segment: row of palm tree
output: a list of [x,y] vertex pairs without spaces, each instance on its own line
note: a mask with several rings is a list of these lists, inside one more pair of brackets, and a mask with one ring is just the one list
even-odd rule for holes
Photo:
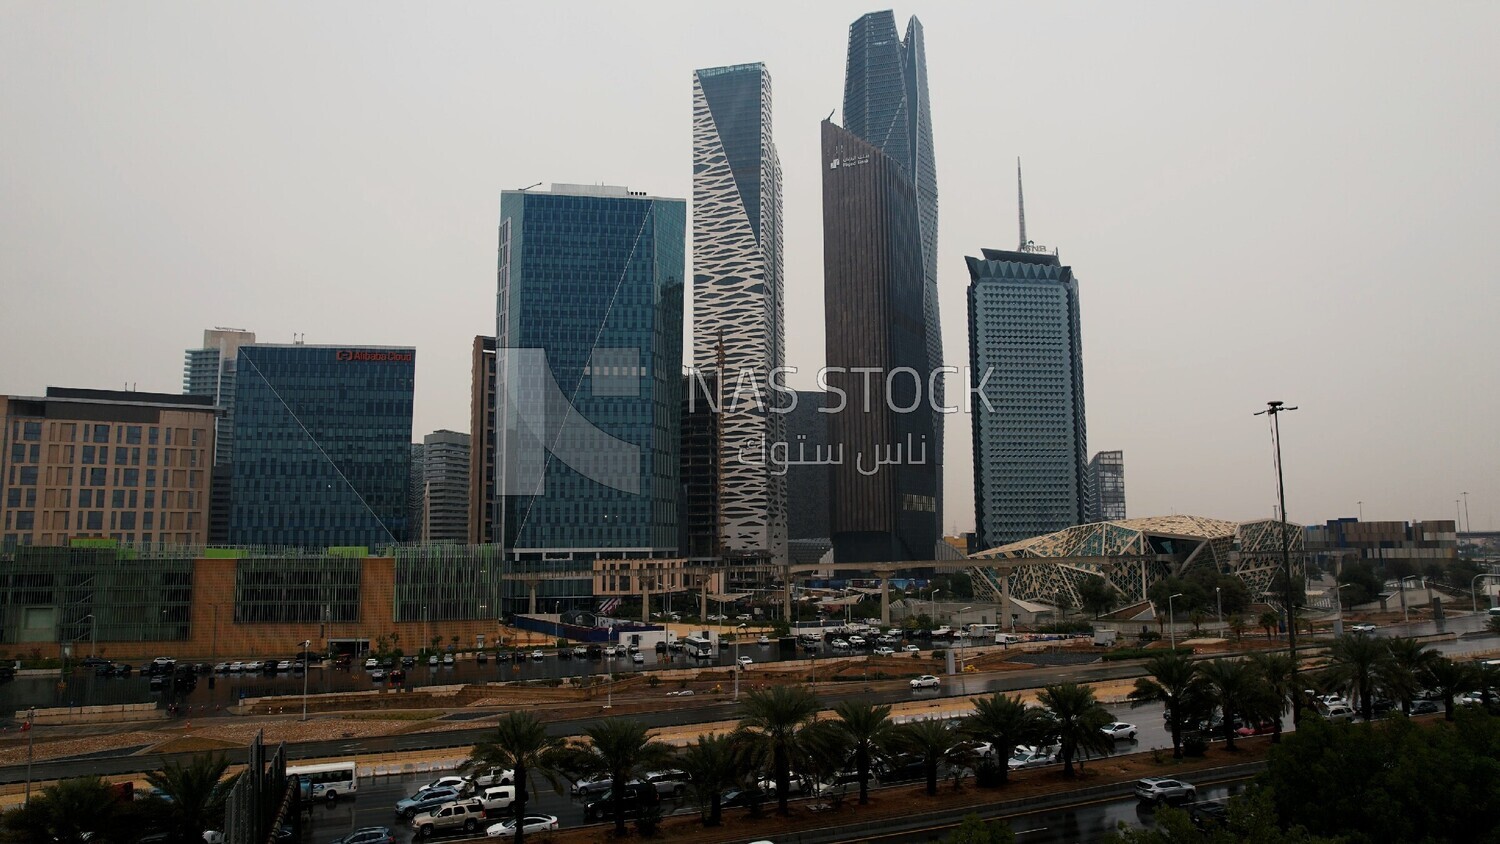
[[[776,686],[751,692],[743,701],[741,721],[732,733],[701,736],[680,750],[652,738],[645,725],[630,719],[607,719],[586,729],[581,741],[568,741],[554,735],[531,713],[516,712],[503,716],[492,739],[475,745],[467,769],[508,768],[515,770],[516,793],[513,804],[517,815],[524,815],[536,780],[544,780],[561,793],[566,778],[601,776],[611,780],[611,800],[622,801],[629,781],[654,770],[673,766],[686,772],[706,826],[722,822],[721,795],[731,788],[750,786],[763,775],[773,784],[777,812],[786,814],[794,780],[820,779],[851,768],[857,779],[859,804],[868,804],[871,773],[878,764],[905,753],[920,759],[928,794],[937,794],[939,773],[947,766],[959,771],[989,767],[999,785],[1007,781],[1009,759],[1019,745],[1058,743],[1066,777],[1075,775],[1074,761],[1111,752],[1114,743],[1099,729],[1113,718],[1098,703],[1091,688],[1068,683],[1045,688],[1038,697],[1040,706],[1026,705],[1019,696],[997,695],[976,700],[976,710],[955,729],[937,719],[898,724],[891,718],[892,706],[856,701],[840,702],[831,718],[819,718],[823,704],[805,685]],[[613,810],[616,835],[626,833],[621,802]],[[980,760],[972,750],[978,742],[989,743],[989,756]],[[520,844],[525,836],[520,824],[513,839]]]
[[[1175,758],[1181,758],[1184,732],[1217,711],[1226,749],[1235,749],[1235,720],[1272,725],[1272,742],[1280,742],[1283,718],[1294,695],[1306,696],[1307,690],[1292,687],[1293,663],[1288,653],[1256,653],[1248,657],[1197,661],[1181,654],[1165,654],[1146,662],[1147,676],[1138,679],[1130,696],[1133,705],[1163,702]],[[1400,702],[1403,714],[1410,715],[1412,699],[1425,689],[1441,694],[1447,719],[1452,720],[1456,696],[1472,688],[1486,689],[1497,684],[1496,670],[1473,663],[1454,662],[1412,638],[1381,639],[1360,635],[1338,638],[1331,647],[1326,667],[1305,676],[1310,684],[1325,692],[1349,692],[1366,721],[1373,719],[1375,699],[1382,694]]]

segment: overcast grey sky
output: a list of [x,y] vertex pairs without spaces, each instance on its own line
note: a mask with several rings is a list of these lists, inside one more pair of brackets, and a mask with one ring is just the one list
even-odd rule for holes
[[[1500,367],[1490,339],[1500,310],[1492,251],[1500,215],[1500,99],[1493,45],[1500,42],[1500,3],[975,3],[941,2],[896,7],[899,24],[915,13],[925,24],[941,208],[939,281],[947,362],[965,364],[965,254],[1016,245],[1015,157],[1025,158],[1029,236],[1057,249],[1080,277],[1090,451],[1124,449],[1131,516],[1184,512],[1239,520],[1270,515],[1275,491],[1266,422],[1250,415],[1272,398],[1301,406],[1283,420],[1289,513],[1305,523],[1354,514],[1361,499],[1367,519],[1451,518],[1465,489],[1475,529],[1500,529]],[[807,388],[824,355],[818,122],[840,104],[848,23],[879,6],[845,2],[376,4],[2,2],[0,33],[0,393],[38,394],[48,385],[178,391],[182,353],[213,325],[249,328],[267,342],[410,344],[419,348],[415,432],[467,428],[470,339],[492,332],[499,191],[540,182],[608,182],[667,196],[690,197],[691,70],[699,67],[764,60],[774,76],[775,132],[785,174],[787,354]],[[946,528],[973,528],[968,417],[949,416]]]

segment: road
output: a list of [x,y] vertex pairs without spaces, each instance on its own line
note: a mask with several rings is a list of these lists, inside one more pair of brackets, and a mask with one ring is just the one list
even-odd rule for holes
[[[304,839],[315,842],[331,841],[361,827],[388,826],[401,844],[413,840],[412,831],[394,813],[394,804],[439,776],[440,771],[424,774],[362,779],[357,797],[331,805],[319,804],[312,808],[312,820]],[[1056,834],[1076,835],[1065,830],[1095,830],[1100,836],[1119,822],[1150,825],[1150,810],[1136,811],[1135,801],[1111,801],[1070,811],[1037,813],[1023,816],[1011,822],[1012,829],[1018,831],[1045,828]],[[1153,703],[1132,712],[1121,709],[1115,713],[1132,719],[1143,730],[1136,740],[1117,742],[1117,751],[1124,753],[1171,746],[1162,722],[1162,707]],[[584,823],[582,801],[555,792],[544,783],[538,783],[539,790],[533,792],[527,812],[558,816],[562,828],[576,827]],[[697,810],[690,799],[664,798],[663,809],[668,814],[696,814]],[[1075,837],[1020,838],[1021,843],[1088,840]],[[938,840],[940,833],[931,838],[917,835],[880,840],[905,841]],[[1204,790],[1206,800],[1222,791]]]

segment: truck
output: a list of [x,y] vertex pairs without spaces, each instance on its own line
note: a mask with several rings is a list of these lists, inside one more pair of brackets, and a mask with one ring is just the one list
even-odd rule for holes
[[1101,647],[1109,647],[1114,645],[1118,636],[1118,631],[1114,629],[1110,629],[1095,627],[1093,633],[1093,645]]

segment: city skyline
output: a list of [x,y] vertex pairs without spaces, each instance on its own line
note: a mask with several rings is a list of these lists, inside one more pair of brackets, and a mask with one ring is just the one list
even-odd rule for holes
[[[963,252],[1014,232],[1009,165],[1023,154],[1032,185],[1030,230],[1087,272],[1083,327],[1091,442],[1131,453],[1131,511],[1143,515],[1195,512],[1242,520],[1270,516],[1275,493],[1265,422],[1250,415],[1274,397],[1302,407],[1284,425],[1289,515],[1309,525],[1362,510],[1366,519],[1447,519],[1465,490],[1476,529],[1500,528],[1500,450],[1488,421],[1499,409],[1488,390],[1500,368],[1482,342],[1499,294],[1483,282],[1481,245],[1497,219],[1496,93],[1471,83],[1486,76],[1483,36],[1496,23],[1496,9],[1281,5],[1240,10],[1174,5],[1130,10],[911,4],[896,11],[922,18],[929,53],[935,143],[942,148],[943,215],[937,264],[948,364],[962,366]],[[658,195],[689,195],[691,116],[681,82],[693,68],[762,60],[778,81],[778,141],[786,177],[787,362],[800,368],[791,386],[806,389],[824,354],[817,123],[837,105],[848,23],[872,9],[860,3],[736,12],[667,5],[641,16],[601,5],[563,26],[548,10],[494,9],[463,17],[396,12],[376,18],[338,11],[9,6],[0,32],[0,65],[16,83],[0,94],[8,144],[0,225],[0,276],[9,295],[0,331],[7,366],[0,392],[38,396],[48,386],[177,390],[182,354],[209,324],[252,325],[263,342],[399,343],[419,349],[415,429],[466,429],[471,337],[484,333],[493,289],[496,196],[532,182],[592,180],[645,186]],[[968,417],[953,415],[947,435],[944,529],[969,527]],[[527,72],[564,45],[578,60],[545,76]],[[1003,56],[987,48],[995,26],[1049,38],[1014,38]],[[524,29],[533,36],[501,52],[491,49],[496,34]],[[1381,409],[1385,392],[1403,396],[1401,413]],[[1069,42],[1069,63],[1056,64],[1057,38]]]

